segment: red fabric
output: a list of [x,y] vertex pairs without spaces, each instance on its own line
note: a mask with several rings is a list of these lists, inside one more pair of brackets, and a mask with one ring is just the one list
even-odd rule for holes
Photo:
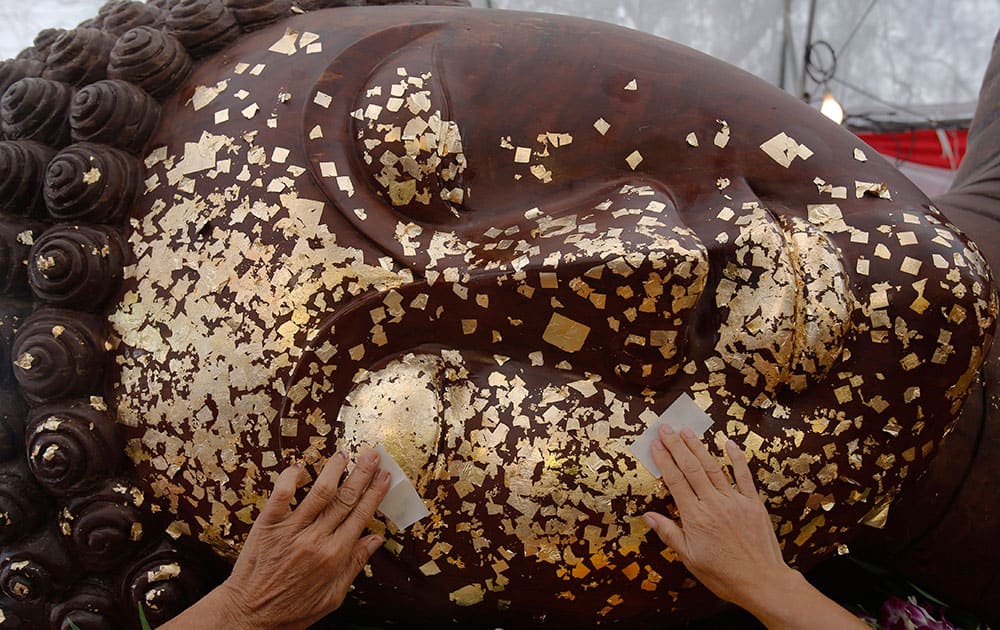
[[948,169],[957,169],[966,150],[968,128],[941,130],[950,145],[951,157],[943,145],[936,129],[918,129],[904,132],[882,133],[859,133],[858,136],[880,153],[889,157],[934,167]]

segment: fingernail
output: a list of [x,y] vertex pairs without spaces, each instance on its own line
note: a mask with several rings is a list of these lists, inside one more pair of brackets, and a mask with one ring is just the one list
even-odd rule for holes
[[733,450],[739,450],[739,448],[737,444],[731,439],[727,439],[726,445],[728,449]]
[[681,431],[681,435],[686,438],[693,438],[696,436],[695,435],[692,429],[688,427],[684,427]]
[[334,455],[334,457],[344,461],[345,463],[348,459],[348,458],[345,452],[340,450],[338,450]]
[[294,463],[294,467],[300,471],[304,469],[304,462],[300,461],[298,461]]
[[363,462],[367,464],[371,464],[376,462],[379,457],[378,453],[372,449],[368,449],[363,456]]
[[668,424],[663,424],[660,428],[661,432],[667,435],[671,435],[675,432],[674,431],[672,426]]
[[650,528],[654,528],[656,522],[654,518],[651,514],[647,513],[642,516],[644,521]]
[[661,450],[665,449],[661,441],[657,439],[658,440],[652,440],[651,444],[651,448],[655,450]]
[[391,473],[387,470],[381,470],[379,473],[379,479],[378,477],[380,483],[388,483],[391,478]]
[[376,535],[369,538],[367,543],[367,547],[370,553],[374,553],[383,543],[381,536]]

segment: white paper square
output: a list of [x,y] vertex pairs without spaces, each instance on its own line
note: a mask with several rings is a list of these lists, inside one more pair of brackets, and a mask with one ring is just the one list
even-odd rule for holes
[[631,452],[647,470],[657,478],[662,476],[652,457],[651,448],[652,443],[657,440],[659,427],[664,424],[669,424],[676,432],[688,426],[700,438],[713,424],[712,418],[699,408],[688,394],[682,393],[636,440],[630,447]]
[[400,530],[404,530],[414,523],[430,514],[425,504],[403,471],[388,452],[379,444],[374,448],[380,455],[379,465],[380,469],[390,472],[390,488],[378,509],[385,516]]

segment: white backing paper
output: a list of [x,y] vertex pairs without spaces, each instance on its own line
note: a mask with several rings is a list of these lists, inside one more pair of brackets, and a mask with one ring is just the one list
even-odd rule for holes
[[664,424],[669,424],[677,432],[686,427],[690,428],[700,438],[713,424],[712,418],[699,408],[688,394],[682,393],[636,440],[630,447],[631,452],[647,470],[656,477],[660,478],[661,474],[652,457],[651,448],[652,443],[657,440],[659,427]]
[[404,472],[388,452],[379,444],[374,448],[380,455],[379,465],[380,469],[390,472],[390,489],[379,506],[379,511],[385,516],[400,530],[404,530],[414,523],[429,515],[429,511],[418,493]]

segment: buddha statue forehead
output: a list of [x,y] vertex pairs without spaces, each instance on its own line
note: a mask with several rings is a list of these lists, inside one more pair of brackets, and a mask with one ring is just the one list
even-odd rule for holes
[[301,459],[318,468],[334,451],[381,443],[411,480],[431,514],[402,532],[382,519],[372,525],[389,540],[358,584],[358,599],[375,608],[435,617],[583,623],[670,613],[677,622],[703,613],[710,598],[642,523],[641,514],[670,501],[663,486],[632,457],[629,446],[680,394],[688,394],[714,421],[704,437],[715,454],[728,435],[746,450],[788,559],[805,568],[846,544],[861,523],[879,524],[892,500],[921,469],[956,416],[983,357],[997,312],[990,275],[975,247],[906,179],[859,140],[785,94],[738,70],[675,44],[624,29],[577,19],[465,8],[330,9],[290,18],[243,36],[198,67],[164,105],[159,128],[146,147],[144,192],[128,220],[124,295],[110,315],[116,369],[114,402],[141,485],[171,517],[170,531],[195,537],[234,558],[275,477],[288,462]]

